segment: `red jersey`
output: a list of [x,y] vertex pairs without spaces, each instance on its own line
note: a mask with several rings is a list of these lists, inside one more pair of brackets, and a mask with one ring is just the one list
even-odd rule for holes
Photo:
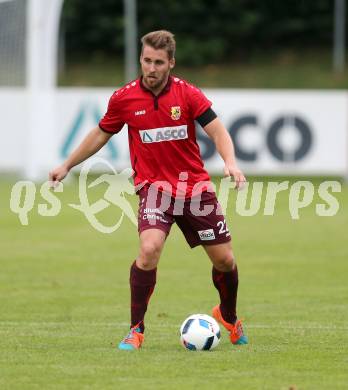
[[[134,184],[137,185],[144,182],[155,183],[162,191],[171,192],[172,196],[192,197],[194,185],[203,181],[211,181],[204,167],[196,137],[195,125],[194,120],[209,109],[212,104],[199,89],[179,78],[170,76],[167,85],[157,97],[142,84],[141,78],[129,83],[117,91],[111,96],[107,111],[99,124],[100,128],[109,133],[118,133],[127,123],[131,164],[134,171]],[[186,192],[182,182],[187,182]],[[201,188],[196,192],[202,192]]]

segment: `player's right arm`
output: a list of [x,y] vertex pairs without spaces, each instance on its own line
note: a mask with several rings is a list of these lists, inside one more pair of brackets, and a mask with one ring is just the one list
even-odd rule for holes
[[79,164],[97,152],[106,144],[113,134],[101,130],[99,125],[91,130],[78,147],[71,154],[63,164],[59,166],[52,170],[49,174],[49,179],[52,183],[53,187],[57,186],[60,181],[62,181],[73,167]]

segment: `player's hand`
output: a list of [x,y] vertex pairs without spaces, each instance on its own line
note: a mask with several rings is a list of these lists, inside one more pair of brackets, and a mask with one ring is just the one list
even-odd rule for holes
[[235,165],[231,164],[225,164],[224,169],[224,173],[225,177],[233,177],[236,184],[236,189],[239,190],[243,188],[246,182],[246,179],[244,175],[240,169]]
[[64,164],[56,168],[49,172],[50,189],[51,188],[56,188],[63,179],[65,178],[69,171],[69,170]]

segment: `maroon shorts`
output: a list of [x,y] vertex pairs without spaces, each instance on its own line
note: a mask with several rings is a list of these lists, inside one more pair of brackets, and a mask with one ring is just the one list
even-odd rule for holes
[[139,198],[138,225],[138,229],[139,235],[143,230],[154,228],[162,230],[168,235],[172,225],[175,221],[183,233],[187,242],[192,248],[199,245],[209,245],[229,242],[231,238],[224,216],[221,212],[221,208],[217,200],[215,193],[207,192],[203,192],[199,198],[180,200],[173,198],[161,192],[154,192],[149,190],[149,187],[144,187],[138,192]]

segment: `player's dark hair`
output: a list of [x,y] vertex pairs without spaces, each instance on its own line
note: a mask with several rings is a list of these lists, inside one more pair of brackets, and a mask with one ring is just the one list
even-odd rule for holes
[[174,34],[166,30],[159,30],[148,33],[141,38],[142,46],[142,51],[145,45],[149,46],[157,50],[162,49],[167,51],[169,59],[173,59],[175,55],[176,46],[176,42],[174,36]]

